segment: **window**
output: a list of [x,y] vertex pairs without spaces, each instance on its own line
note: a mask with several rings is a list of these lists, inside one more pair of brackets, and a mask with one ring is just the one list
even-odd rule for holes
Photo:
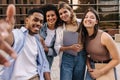
[[3,13],[3,9],[1,7],[0,9],[0,15],[4,14]]
[[40,0],[40,3],[43,4],[45,3],[44,0]]
[[23,4],[27,4],[27,0],[23,0]]
[[16,1],[16,4],[20,3],[17,1],[19,0],[14,0]]
[[85,10],[89,7],[94,7],[98,12],[101,20],[100,23],[100,28],[108,32],[109,34],[110,32],[110,35],[114,36],[114,34],[119,33],[118,29],[120,24],[119,22],[120,16],[119,11],[120,13],[119,6],[119,0],[69,0],[69,1],[71,4],[74,10],[75,11],[78,18],[82,18],[82,14],[83,15]]

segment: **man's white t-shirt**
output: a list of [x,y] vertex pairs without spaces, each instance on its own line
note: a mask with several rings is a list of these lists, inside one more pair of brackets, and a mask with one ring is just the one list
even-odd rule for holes
[[23,48],[19,54],[16,60],[15,65],[12,76],[11,80],[25,80],[29,79],[33,76],[37,74],[38,74],[37,69],[37,63],[36,62],[37,52],[38,54],[37,50],[37,48],[38,50],[36,41],[35,37],[28,34],[27,33],[26,41]]

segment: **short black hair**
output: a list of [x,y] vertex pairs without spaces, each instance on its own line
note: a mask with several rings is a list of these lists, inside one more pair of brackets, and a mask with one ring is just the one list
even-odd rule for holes
[[27,18],[28,17],[31,15],[35,12],[42,13],[40,14],[44,15],[43,11],[41,9],[37,8],[32,8],[34,9],[30,9],[27,14]]

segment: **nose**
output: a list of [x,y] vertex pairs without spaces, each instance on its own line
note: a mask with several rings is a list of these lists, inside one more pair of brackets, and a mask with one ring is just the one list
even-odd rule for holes
[[48,17],[51,19],[52,17],[53,16]]
[[59,17],[62,19],[64,18],[65,14],[63,14]]
[[54,17],[50,16],[49,19],[52,20],[53,18]]
[[41,27],[41,26],[44,24],[39,22],[39,20],[37,23],[36,21],[36,25]]
[[92,21],[91,20],[89,17],[85,19],[88,21]]
[[64,13],[60,16],[64,17],[66,15]]
[[35,23],[38,25],[40,25],[40,22],[38,21]]

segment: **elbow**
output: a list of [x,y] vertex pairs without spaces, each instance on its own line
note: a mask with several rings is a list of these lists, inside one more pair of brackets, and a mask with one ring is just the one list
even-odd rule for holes
[[113,57],[112,56],[112,60],[114,61],[115,64],[116,62],[116,65],[120,64],[120,53],[116,53],[118,54]]
[[120,57],[118,57],[118,59],[116,61],[117,65],[120,64]]
[[118,59],[114,59],[114,60],[117,66],[120,62],[120,58],[116,58]]
[[120,55],[118,59],[118,64],[120,64]]
[[118,57],[116,61],[117,61],[117,64],[120,64],[120,55],[118,55]]

